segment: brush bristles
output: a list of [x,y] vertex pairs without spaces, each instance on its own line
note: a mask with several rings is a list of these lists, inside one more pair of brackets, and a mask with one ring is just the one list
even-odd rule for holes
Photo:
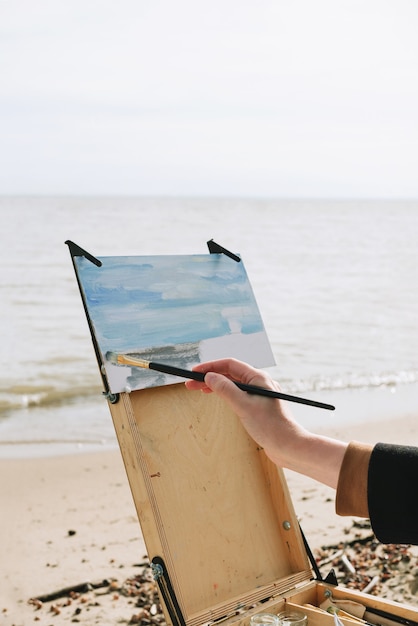
[[149,368],[149,362],[141,359],[139,359],[122,354],[118,354],[113,352],[107,352],[106,355],[106,359],[115,364],[131,366],[134,367]]

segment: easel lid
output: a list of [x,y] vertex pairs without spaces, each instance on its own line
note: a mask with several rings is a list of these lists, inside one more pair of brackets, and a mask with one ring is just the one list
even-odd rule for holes
[[182,384],[121,394],[120,402],[110,405],[150,561],[164,565],[167,583],[171,586],[180,614],[179,625],[196,626],[217,620],[275,596],[280,596],[313,577],[311,572],[299,527],[283,474],[267,458],[265,454],[246,433],[237,416],[215,395],[187,391]]

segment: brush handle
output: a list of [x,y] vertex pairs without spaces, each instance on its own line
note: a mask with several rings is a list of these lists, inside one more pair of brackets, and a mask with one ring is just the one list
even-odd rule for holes
[[148,368],[154,370],[159,371],[164,373],[181,377],[195,380],[200,382],[204,382],[205,373],[199,372],[184,369],[169,365],[161,364],[162,363],[148,362]]
[[328,410],[335,410],[335,406],[325,403],[321,402],[287,394],[281,392],[275,391],[252,385],[248,385],[234,381],[235,385],[244,391],[251,394],[276,398],[293,402],[307,405]]
[[[236,386],[247,393],[285,400],[328,410],[335,410],[335,407],[329,404],[303,398],[264,388],[233,381]],[[181,377],[195,380],[200,382],[204,382],[205,374],[201,372],[197,372],[159,363],[149,362],[148,367],[150,369]]]

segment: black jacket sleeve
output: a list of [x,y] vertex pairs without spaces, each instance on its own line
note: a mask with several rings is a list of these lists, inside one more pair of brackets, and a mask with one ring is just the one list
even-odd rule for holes
[[378,540],[384,543],[418,544],[418,447],[378,443],[374,448],[371,455],[368,472],[368,482],[367,493],[369,513],[373,530]]

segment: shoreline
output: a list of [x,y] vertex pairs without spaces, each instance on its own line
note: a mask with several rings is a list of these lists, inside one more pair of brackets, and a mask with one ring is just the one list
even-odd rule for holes
[[[3,504],[0,519],[2,578],[0,609],[4,626],[25,626],[36,618],[39,626],[50,626],[51,617],[46,608],[37,612],[27,604],[29,598],[69,586],[112,578],[121,581],[138,573],[138,564],[144,561],[146,551],[119,448],[43,457],[0,458],[0,500]],[[354,519],[335,515],[334,491],[306,477],[284,470],[296,513],[311,549],[347,540]],[[318,428],[314,430],[348,441],[355,439],[367,442],[418,443],[418,422],[411,412],[402,417],[341,425],[334,420],[333,428]],[[103,625],[127,622],[134,610],[114,599],[102,597],[100,606],[90,610]],[[70,624],[72,613],[53,617],[53,624]]]
[[[6,418],[0,425],[0,460],[18,458],[36,458],[93,453],[119,449],[110,414],[105,402],[79,406],[75,404],[62,405],[53,409],[54,420],[44,417],[39,421],[35,414],[27,414]],[[332,436],[343,438],[345,432],[349,432],[350,428],[364,424],[367,430],[377,423],[385,423],[400,419],[412,418],[418,413],[418,383],[406,383],[393,386],[385,385],[361,388],[351,388],[305,392],[294,394],[335,405],[335,411],[328,411],[294,403],[288,403],[298,422],[310,430],[326,433]],[[85,423],[93,423],[94,427],[89,429],[86,434],[83,430]],[[35,411],[42,411],[42,407],[37,407]]]

